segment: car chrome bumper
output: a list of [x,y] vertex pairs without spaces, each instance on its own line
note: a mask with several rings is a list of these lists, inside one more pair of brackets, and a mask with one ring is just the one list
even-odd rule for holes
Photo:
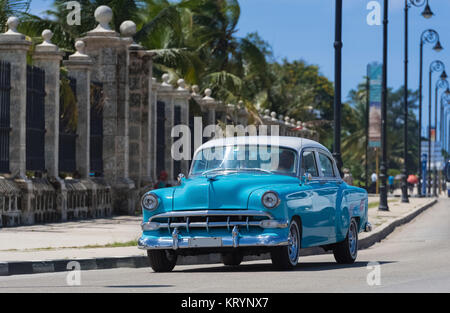
[[172,237],[141,237],[138,242],[138,247],[145,250],[160,249],[174,249],[174,250],[186,248],[208,248],[235,247],[233,248],[242,247],[266,247],[283,246],[288,245],[288,240],[277,235],[273,234],[269,235],[247,236],[240,236],[238,227],[235,227],[232,232],[231,236],[216,237],[218,239],[212,246],[211,243],[202,246],[201,240],[193,246],[192,243],[192,239],[205,239],[211,237],[206,237],[202,238],[186,236],[180,236],[176,228],[172,234]]

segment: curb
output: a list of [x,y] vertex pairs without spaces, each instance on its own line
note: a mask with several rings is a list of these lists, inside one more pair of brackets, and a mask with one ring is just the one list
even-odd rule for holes
[[[132,256],[130,257],[118,257],[100,258],[41,261],[7,262],[0,262],[0,276],[5,276],[42,273],[62,272],[74,270],[72,261],[78,262],[81,271],[90,270],[121,268],[135,268],[150,267],[147,256]],[[432,206],[437,203],[437,198],[421,207],[396,219],[391,222],[383,224],[372,233],[366,237],[359,240],[359,250],[366,249],[385,238],[394,231],[397,227],[407,223]],[[222,262],[220,254],[216,253],[207,255],[179,257],[177,265],[217,264]],[[305,256],[323,254],[327,254],[322,248],[315,247],[300,250],[300,256]],[[244,261],[266,260],[270,258],[270,254],[266,253],[258,256],[248,256],[244,257]]]
[[359,240],[358,244],[360,249],[366,249],[370,247],[376,243],[381,241],[394,231],[397,227],[405,224],[409,222],[423,212],[437,203],[439,201],[435,198],[433,201],[429,202],[421,207],[420,207],[413,211],[405,214],[397,218],[390,222],[383,224],[379,227],[372,233],[366,237]]

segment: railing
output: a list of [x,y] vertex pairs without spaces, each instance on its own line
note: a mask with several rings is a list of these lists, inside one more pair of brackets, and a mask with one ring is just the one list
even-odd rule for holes
[[[179,106],[175,106],[174,113],[174,126],[182,124],[181,123],[181,107]],[[174,160],[173,167],[173,175],[175,176],[172,178],[176,180],[179,173],[180,175],[181,171],[181,161],[179,160]]]
[[159,178],[160,173],[165,169],[165,114],[165,103],[161,101],[157,101],[157,116],[156,133],[157,131],[156,138],[156,173]]
[[96,82],[92,82],[91,87],[91,95],[90,134],[90,169],[91,173],[95,176],[103,176],[103,108],[103,84]]
[[10,127],[10,91],[11,87],[10,82],[10,73],[11,71],[9,62],[0,62],[0,173],[5,173],[9,172],[9,137],[11,128]]
[[27,82],[26,119],[26,169],[32,171],[39,171],[41,172],[45,170],[45,158],[44,154],[45,134],[45,73],[42,69],[35,67],[27,66]]
[[[75,113],[73,105],[76,110],[76,79],[69,77],[68,79],[70,87],[68,91],[63,84],[61,90],[60,108],[59,131],[59,172],[72,173],[76,171],[76,140],[77,136],[76,131],[76,127],[73,126],[74,122],[73,121]],[[72,94],[66,94],[70,92]]]

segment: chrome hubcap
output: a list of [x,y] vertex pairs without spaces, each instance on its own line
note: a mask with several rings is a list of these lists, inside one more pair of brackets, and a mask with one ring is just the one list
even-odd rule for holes
[[290,261],[292,264],[296,264],[298,260],[299,241],[298,234],[298,230],[296,224],[291,224],[288,240],[288,252]]
[[354,258],[357,252],[357,236],[355,226],[353,222],[350,227],[348,236],[350,253]]

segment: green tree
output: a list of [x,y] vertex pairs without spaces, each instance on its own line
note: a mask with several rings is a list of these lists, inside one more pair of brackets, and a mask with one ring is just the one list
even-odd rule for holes
[[6,31],[6,24],[8,17],[13,16],[19,15],[20,16],[25,13],[28,12],[31,0],[0,0],[0,30],[2,33]]

